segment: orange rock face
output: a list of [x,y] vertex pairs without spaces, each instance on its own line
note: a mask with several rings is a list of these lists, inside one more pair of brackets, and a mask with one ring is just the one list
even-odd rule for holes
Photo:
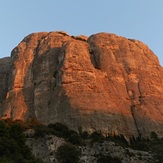
[[163,135],[163,69],[160,65],[158,59],[148,47],[140,41],[127,39],[113,34],[104,33],[100,33],[93,35],[88,38],[85,36],[70,36],[64,32],[52,32],[48,33],[36,33],[28,36],[12,51],[11,60],[11,73],[8,82],[8,91],[1,113],[1,117],[5,118],[20,119],[26,121],[33,118],[45,124],[59,122],[65,123],[71,128],[78,130],[79,126],[90,132],[98,130],[105,134],[123,134],[128,137],[134,135],[136,136],[140,135],[145,136],[149,135],[151,131],[155,131],[159,135]]

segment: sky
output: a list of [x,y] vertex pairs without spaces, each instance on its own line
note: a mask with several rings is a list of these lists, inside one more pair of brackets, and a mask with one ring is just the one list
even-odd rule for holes
[[13,48],[17,46],[23,38],[31,33],[35,32],[50,31],[56,31],[60,30],[65,31],[70,35],[79,35],[81,34],[89,36],[96,33],[103,32],[113,33],[122,36],[133,39],[136,39],[141,41],[148,45],[151,50],[157,55],[162,66],[163,64],[163,0],[94,0],[27,0],[29,1],[21,0],[0,0],[0,58],[4,57],[9,56]]

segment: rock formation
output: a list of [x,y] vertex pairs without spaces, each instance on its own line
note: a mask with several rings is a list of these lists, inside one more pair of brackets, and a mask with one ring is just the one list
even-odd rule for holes
[[10,65],[11,61],[10,57],[5,57],[7,58],[0,59],[0,114],[1,114],[3,103],[5,100],[8,89],[8,78],[10,69]]
[[[9,78],[8,82],[6,82],[7,77],[3,77],[3,71],[0,70],[0,85],[2,89],[0,92],[0,99],[3,100],[3,108],[1,108],[1,117],[6,118],[19,119],[25,121],[36,119],[42,123],[46,124],[60,122],[66,124],[71,128],[78,130],[79,127],[90,132],[98,130],[105,134],[123,134],[127,136],[149,135],[151,131],[155,131],[159,135],[163,135],[163,69],[160,65],[158,59],[148,47],[140,41],[128,39],[113,34],[105,33],[94,34],[88,38],[85,36],[70,36],[64,32],[46,32],[31,34],[23,39],[21,43],[11,52],[11,62]],[[7,67],[6,74],[9,71]]]

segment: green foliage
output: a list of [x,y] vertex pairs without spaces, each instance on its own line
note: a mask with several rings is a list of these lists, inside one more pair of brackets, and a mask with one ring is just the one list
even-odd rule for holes
[[140,137],[134,137],[134,136],[130,138],[130,147],[133,149],[137,150],[148,151],[149,149],[148,142],[149,144],[149,139],[146,139],[139,136]]
[[59,123],[54,123],[56,124],[50,124],[49,123],[48,128],[52,129],[52,134],[56,135],[56,136],[64,138],[71,143],[75,145],[76,144],[83,144],[81,143],[82,141],[82,140],[78,133],[77,132],[73,130],[69,130],[67,126],[63,124]]
[[159,163],[163,163],[163,138],[158,139],[160,138],[156,137],[154,137],[157,139],[155,139],[151,141],[150,140],[149,146],[150,152],[151,150],[154,154],[155,153],[156,160],[157,158],[159,161]]
[[157,140],[158,138],[157,134],[153,131],[152,131],[150,135],[150,138],[154,140]]
[[53,129],[53,132],[52,133],[57,136],[60,137],[66,138],[70,136],[69,134],[69,130],[67,126],[61,123],[58,122],[54,124],[50,124],[49,123],[48,128]]
[[83,143],[81,136],[75,131],[71,130],[69,130],[69,137],[67,139],[69,142],[75,145],[82,145]]
[[[57,155],[56,153],[57,158],[61,163],[78,162],[79,158],[81,154],[80,150],[75,145],[83,145],[87,143],[101,142],[106,141],[113,141],[117,144],[125,148],[129,147],[136,150],[151,151],[155,154],[156,160],[159,160],[159,163],[163,163],[163,139],[158,138],[157,134],[155,132],[151,132],[150,139],[147,138],[145,139],[140,136],[138,137],[131,137],[129,144],[123,135],[118,135],[104,137],[101,133],[96,131],[89,135],[87,131],[83,131],[82,127],[78,127],[78,132],[71,130],[65,125],[60,123],[55,124],[49,124],[48,127],[43,125],[38,124],[34,127],[35,131],[35,137],[42,137],[51,134],[60,137],[64,138],[64,139],[71,144],[66,144],[58,148]],[[0,163],[15,163],[19,162],[24,163],[41,163],[41,161],[35,159],[30,150],[25,144],[25,137],[23,133],[24,129],[24,124],[18,121],[13,123],[11,120],[7,120],[7,122],[3,121],[0,121]],[[108,163],[113,162],[119,163],[121,161],[116,158],[112,158],[110,155],[106,156],[102,155],[98,157],[98,162]]]
[[52,129],[47,127],[48,126],[42,125],[38,125],[34,127],[35,131],[35,137],[44,137],[46,135],[53,134],[53,130]]
[[80,135],[82,139],[88,139],[89,137],[89,135],[87,131],[85,131],[80,134]]
[[15,163],[13,161],[6,157],[0,157],[0,163]]
[[104,156],[105,155],[100,155],[97,160],[97,163],[121,163],[121,160],[119,158],[115,157],[111,157],[110,155]]
[[93,143],[94,142],[101,142],[105,139],[103,135],[102,136],[101,132],[98,132],[97,131],[93,132],[90,136],[90,137]]
[[23,129],[21,125],[18,123],[16,123],[12,125],[11,124],[9,125],[4,121],[0,121],[0,163],[2,162],[3,163],[40,163],[41,161],[35,159],[30,150],[25,144],[25,137],[23,133]]
[[125,138],[124,135],[120,134],[122,135],[119,135],[109,136],[105,139],[108,140],[112,141],[121,146],[125,148],[125,147],[129,147],[129,143],[128,142]]
[[159,161],[159,163],[162,163],[163,161],[163,138],[158,138],[157,134],[155,132],[151,132],[150,139],[146,138],[148,139],[141,138],[143,137],[139,137],[135,138],[135,137],[130,138],[130,147],[136,150],[151,151],[152,151],[153,154],[155,154],[155,159]]
[[78,144],[78,145],[82,145],[82,139],[80,135],[75,131],[73,130],[69,130],[67,126],[58,122],[54,124],[49,124],[48,127],[43,125],[36,126],[35,129],[35,133],[36,131],[35,136],[38,137],[42,137],[49,134],[52,134],[56,136],[61,137],[65,139],[69,142],[75,145]]
[[81,153],[80,149],[73,145],[69,144],[66,144],[61,146],[57,149],[56,156],[57,160],[61,163],[78,163],[79,159],[80,159]]

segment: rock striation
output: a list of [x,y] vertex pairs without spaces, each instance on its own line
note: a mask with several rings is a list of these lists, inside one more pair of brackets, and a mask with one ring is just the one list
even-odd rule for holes
[[0,115],[3,109],[2,108],[2,107],[6,97],[8,89],[8,80],[10,69],[11,58],[9,57],[4,58],[0,59]]
[[[52,32],[33,33],[24,38],[16,48],[11,52],[11,59],[7,59],[5,78],[3,75],[4,72],[0,70],[0,85],[2,89],[0,92],[0,99],[3,104],[3,108],[1,108],[1,118],[10,118],[14,120],[19,119],[25,121],[36,119],[44,124],[59,122],[63,123],[76,130],[79,128],[91,132],[98,130],[105,134],[123,134],[128,137],[133,135],[136,136],[140,135],[145,136],[149,135],[154,130],[159,136],[163,135],[163,69],[160,65],[158,59],[152,51],[142,42],[118,36],[114,34],[106,33],[100,33],[92,35],[88,38],[85,36],[70,36],[66,33],[62,31]],[[8,65],[10,65],[10,72],[8,78]],[[1,63],[5,59],[0,59],[0,69]]]

